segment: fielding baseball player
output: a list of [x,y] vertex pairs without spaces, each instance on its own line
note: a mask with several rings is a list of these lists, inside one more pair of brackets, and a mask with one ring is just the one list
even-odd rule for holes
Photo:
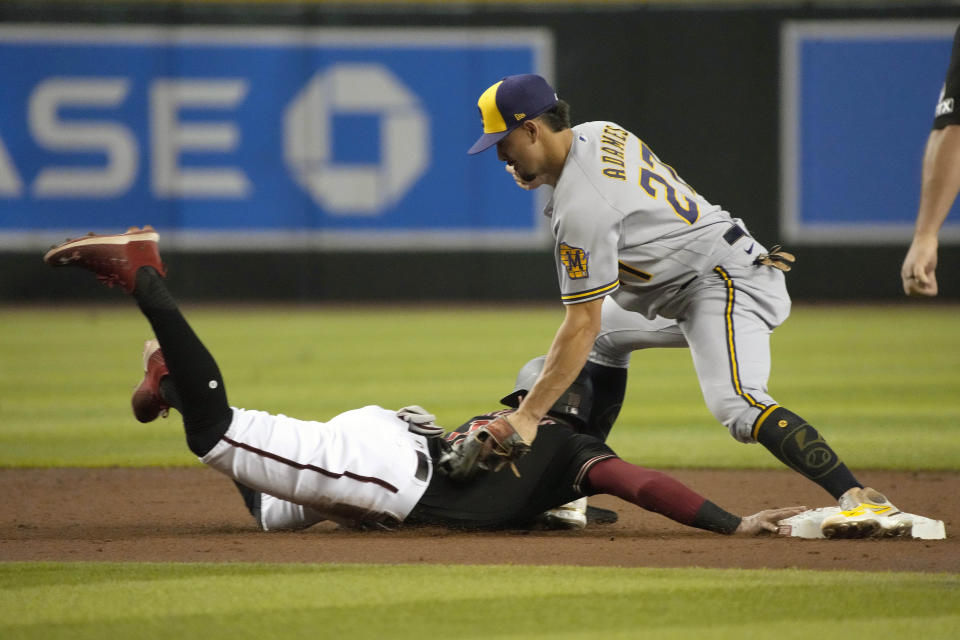
[[938,234],[960,190],[960,27],[957,28],[954,40],[951,57],[945,81],[936,106],[933,128],[928,138],[924,154],[922,173],[921,194],[913,239],[901,269],[902,284],[905,294],[913,296],[936,296],[938,291],[935,271],[937,263]]
[[[555,237],[555,259],[566,316],[550,347],[542,374],[516,411],[505,419],[528,444],[535,440],[539,419],[582,370],[600,333],[615,342],[622,331],[634,327],[689,347],[708,409],[740,442],[760,442],[783,463],[810,478],[839,500],[843,512],[822,522],[825,537],[864,537],[878,535],[904,535],[911,524],[881,493],[861,486],[817,431],[800,416],[777,403],[766,389],[770,370],[769,334],[790,314],[790,300],[783,279],[795,257],[777,247],[766,249],[750,235],[743,222],[701,196],[639,138],[614,122],[587,122],[571,128],[569,107],[540,75],[527,74],[506,77],[484,90],[478,102],[484,133],[467,152],[473,154],[495,146],[499,157],[524,189],[547,185],[553,191],[544,210]],[[622,355],[600,363],[624,367]]]
[[[421,407],[408,407],[395,412],[373,405],[343,413],[324,423],[230,407],[218,366],[179,310],[164,282],[165,271],[157,249],[158,234],[149,227],[111,236],[92,235],[63,243],[47,252],[44,261],[53,266],[77,266],[92,271],[101,281],[129,292],[152,327],[157,340],[148,341],[144,351],[145,376],[133,393],[132,404],[136,419],[146,423],[175,407],[182,415],[188,448],[203,462],[233,479],[263,529],[300,528],[325,519],[359,528],[392,528],[404,522],[472,528],[502,527],[529,520],[546,510],[583,495],[607,492],[688,525],[725,534],[754,534],[777,530],[776,522],[804,511],[805,507],[768,510],[744,518],[731,514],[665,474],[626,463],[600,440],[578,433],[551,416],[541,421],[537,450],[532,452],[517,443],[517,434],[497,429],[506,410],[472,418],[455,433],[447,435]],[[578,411],[584,408],[582,398],[575,401]]]

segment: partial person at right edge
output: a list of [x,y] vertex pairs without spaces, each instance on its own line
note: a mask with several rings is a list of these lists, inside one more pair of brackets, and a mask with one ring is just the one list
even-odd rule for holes
[[938,234],[960,190],[960,26],[955,34],[950,62],[943,87],[937,104],[933,127],[926,144],[923,161],[920,202],[917,215],[913,239],[901,269],[902,286],[906,296],[937,296],[938,288],[935,271],[937,266]]

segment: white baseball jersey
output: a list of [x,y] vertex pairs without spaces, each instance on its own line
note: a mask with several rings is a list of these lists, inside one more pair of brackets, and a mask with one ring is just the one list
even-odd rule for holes
[[407,424],[393,412],[377,406],[369,406],[340,414],[327,422],[305,421],[285,416],[234,408],[232,422],[226,434],[201,461],[251,488],[307,508],[314,523],[322,517],[349,526],[392,526],[401,523],[422,497],[431,478],[432,469],[426,437],[409,432]]
[[573,143],[544,215],[549,215],[556,240],[555,255],[563,303],[575,304],[615,293],[622,306],[651,318],[658,314],[664,302],[693,277],[711,270],[732,247],[722,237],[735,223],[729,214],[697,194],[670,166],[660,161],[643,141],[612,122],[587,122],[573,128]]

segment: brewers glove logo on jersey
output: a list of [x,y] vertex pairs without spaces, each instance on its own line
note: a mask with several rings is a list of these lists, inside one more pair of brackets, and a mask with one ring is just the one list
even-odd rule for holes
[[588,277],[588,254],[581,248],[571,246],[565,243],[561,243],[559,248],[560,254],[560,259],[565,268],[568,275],[571,279],[580,279]]

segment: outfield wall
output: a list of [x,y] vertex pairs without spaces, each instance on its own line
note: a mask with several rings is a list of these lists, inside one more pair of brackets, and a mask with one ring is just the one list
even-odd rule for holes
[[[350,300],[555,300],[555,273],[536,198],[512,187],[493,158],[468,158],[460,152],[477,133],[473,93],[503,73],[534,70],[548,76],[573,107],[574,120],[611,119],[633,130],[704,196],[746,220],[755,237],[769,244],[783,242],[799,256],[789,284],[796,300],[899,298],[899,272],[918,198],[920,159],[959,12],[956,5],[813,7],[784,3],[708,8],[694,4],[460,3],[314,4],[260,3],[97,3],[0,3],[0,47],[20,47],[30,61],[5,80],[0,141],[0,302],[98,296],[93,282],[52,273],[38,260],[43,246],[72,232],[154,222],[163,231],[176,289],[183,299]],[[942,297],[958,299],[960,216],[955,210],[943,235],[939,272]],[[55,103],[78,88],[61,80],[100,74],[117,107]],[[69,118],[105,120],[114,142],[95,153],[69,142]],[[209,148],[174,147],[155,131],[165,122],[181,135],[192,126],[205,127]],[[371,76],[390,98],[384,103],[360,104],[340,87]],[[70,170],[91,165],[100,194],[70,192]],[[37,85],[58,78],[42,95],[54,102],[37,116]],[[100,57],[111,37],[128,49],[105,62]],[[170,88],[170,76],[191,81],[192,99]],[[318,128],[327,147],[296,144]],[[309,118],[328,108],[330,132]],[[167,120],[155,114],[166,104]]]

